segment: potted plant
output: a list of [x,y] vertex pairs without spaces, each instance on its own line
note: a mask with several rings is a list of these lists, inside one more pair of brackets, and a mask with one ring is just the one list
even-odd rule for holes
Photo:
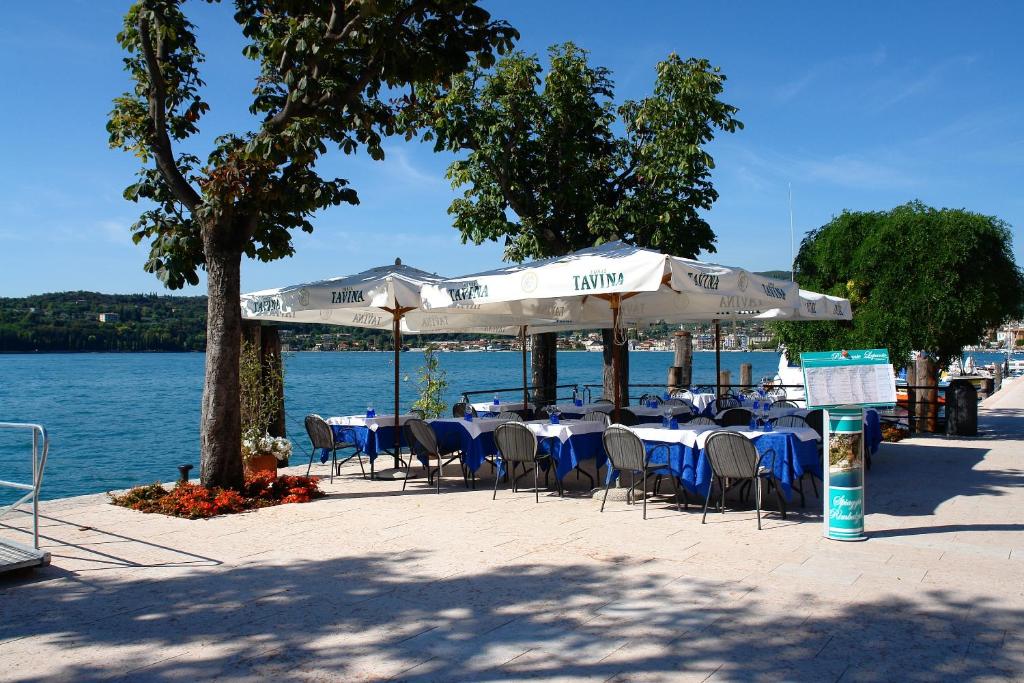
[[269,428],[281,408],[283,377],[280,364],[269,362],[263,363],[258,346],[248,341],[243,341],[240,356],[239,381],[241,393],[242,431],[242,454],[245,472],[247,476],[260,472],[269,472],[276,477],[279,460],[286,462],[291,453],[291,444],[286,438],[269,436]]

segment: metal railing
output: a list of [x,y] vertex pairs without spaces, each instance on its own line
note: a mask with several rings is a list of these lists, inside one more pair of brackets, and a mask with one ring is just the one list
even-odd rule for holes
[[[559,389],[572,389],[571,395],[556,396],[554,401],[582,399],[586,403],[592,403],[594,394],[603,392],[603,383],[580,383],[554,385],[556,395]],[[461,392],[461,400],[469,403],[471,396],[513,393],[522,396],[523,386],[508,388],[485,389]],[[629,383],[627,387],[628,401],[633,401],[639,399],[640,395],[629,394],[629,389],[658,389],[663,392],[666,387],[665,383]],[[716,391],[717,383],[713,382],[696,382],[691,384],[691,390],[712,393]],[[723,391],[730,390],[758,390],[763,384],[731,384],[722,387]],[[790,385],[771,383],[767,387],[771,393],[779,390],[798,389],[802,392],[804,388],[802,384]],[[532,386],[527,386],[527,391],[531,393],[540,387]],[[778,399],[778,394],[773,394]]]
[[41,487],[46,461],[48,455],[49,441],[47,431],[42,425],[25,423],[14,423],[0,422],[0,429],[21,430],[30,430],[32,435],[32,483],[30,484],[0,480],[0,486],[27,492],[14,502],[6,506],[0,508],[0,519],[24,503],[31,501],[32,505],[33,527],[33,547],[38,550],[39,546],[38,514],[39,492]]
[[[470,402],[470,397],[480,395],[491,395],[509,393],[515,393],[521,396],[525,387],[520,385],[516,387],[466,391],[461,392],[461,401],[468,403]],[[578,384],[573,383],[571,384],[560,384],[553,387],[544,387],[554,389],[556,393],[560,389],[572,389],[572,395],[554,397],[556,401],[574,399],[578,397],[580,390]],[[528,385],[525,390],[529,393],[541,388],[532,385]]]

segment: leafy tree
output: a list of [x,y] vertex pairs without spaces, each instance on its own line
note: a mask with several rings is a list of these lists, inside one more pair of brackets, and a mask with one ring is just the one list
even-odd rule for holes
[[203,56],[197,44],[194,27],[182,10],[182,0],[137,0],[127,12],[118,41],[127,53],[125,64],[135,88],[116,99],[108,123],[111,145],[134,153],[142,163],[137,182],[126,189],[124,197],[147,205],[133,229],[134,241],[149,240],[151,249],[146,268],[171,289],[198,283],[198,269],[206,269],[208,285],[207,358],[202,409],[201,444],[202,484],[241,486],[239,382],[238,377],[240,337],[239,278],[241,255],[266,261],[292,255],[291,230],[312,231],[311,214],[329,206],[358,203],[357,194],[343,178],[321,178],[315,165],[332,143],[348,155],[362,148],[374,159],[383,159],[382,137],[395,132],[400,109],[409,103],[396,90],[411,85],[441,84],[474,60],[484,66],[493,62],[495,52],[507,51],[518,34],[504,22],[496,22],[472,0],[337,0],[314,2],[291,0],[236,0],[234,17],[247,41],[242,54],[260,65],[249,110],[259,120],[254,130],[219,135],[205,160],[174,147],[198,131],[199,121],[209,108],[201,97]]
[[854,320],[847,322],[774,323],[775,333],[794,359],[799,352],[851,348],[886,348],[898,368],[914,349],[932,353],[941,368],[960,355],[963,346],[979,343],[989,331],[1011,317],[1019,317],[1024,306],[1024,276],[1013,258],[1010,228],[1000,219],[959,209],[935,209],[915,201],[884,212],[845,212],[804,238],[796,261],[797,279],[803,287],[851,299]]
[[[435,149],[466,153],[447,169],[452,185],[465,191],[448,209],[464,242],[504,241],[506,261],[559,255],[616,239],[693,258],[702,250],[714,251],[714,233],[699,212],[710,208],[718,196],[711,182],[713,159],[705,148],[717,130],[732,132],[742,127],[734,107],[719,100],[727,77],[705,59],[683,59],[674,54],[658,64],[653,95],[616,106],[610,71],[588,64],[588,53],[570,42],[549,48],[549,65],[545,75],[538,57],[517,52],[503,58],[493,69],[480,60],[443,90],[433,85],[419,88],[429,129],[424,139],[434,139]],[[534,386],[554,386],[554,334],[534,337]],[[607,369],[611,344],[610,330],[605,333],[607,394],[610,376]]]

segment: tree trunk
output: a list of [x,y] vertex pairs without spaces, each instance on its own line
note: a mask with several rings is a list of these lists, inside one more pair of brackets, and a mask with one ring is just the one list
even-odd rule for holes
[[241,431],[239,375],[239,362],[241,338],[240,276],[241,251],[211,248],[208,238],[205,250],[208,287],[208,298],[206,360],[200,431],[201,482],[205,486],[240,488],[243,482],[243,471],[241,453]]
[[533,401],[537,407],[554,403],[556,399],[557,371],[557,333],[545,333],[532,335],[532,354],[531,358],[532,384],[535,388]]
[[[603,353],[603,370],[602,374],[604,399],[615,401],[615,380],[613,372],[612,350],[614,335],[612,329],[602,329]],[[629,404],[629,351],[628,342],[619,348],[619,397],[618,404],[626,408]]]

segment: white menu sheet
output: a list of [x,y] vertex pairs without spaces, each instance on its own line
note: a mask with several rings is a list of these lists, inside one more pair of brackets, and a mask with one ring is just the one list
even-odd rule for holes
[[891,364],[872,364],[870,365],[852,365],[806,368],[804,372],[807,396],[807,405],[819,407],[859,404],[895,404],[896,394],[893,368]]

